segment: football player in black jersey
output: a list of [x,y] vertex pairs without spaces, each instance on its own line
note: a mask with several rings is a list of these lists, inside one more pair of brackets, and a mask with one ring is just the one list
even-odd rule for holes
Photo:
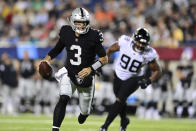
[[192,61],[191,62],[192,57],[192,53],[188,50],[187,50],[188,48],[184,50],[181,56],[181,60],[178,66],[177,67],[177,74],[179,81],[177,85],[176,91],[174,97],[174,101],[176,105],[176,109],[177,117],[181,118],[183,114],[185,108],[187,108],[188,114],[190,118],[193,118],[195,110],[193,104],[193,100],[194,100],[193,96],[193,92],[191,87],[192,87],[194,71],[194,67]]
[[173,74],[171,70],[169,68],[169,61],[165,61],[164,64],[164,65],[163,69],[162,74],[159,80],[158,79],[158,84],[161,88],[160,100],[161,102],[162,100],[162,105],[161,112],[160,112],[162,116],[167,116],[168,114],[168,112],[166,108],[166,104],[168,99],[170,90],[173,91],[174,89],[172,80]]
[[[60,37],[56,45],[48,54],[43,61],[47,61],[48,63],[60,53],[65,48],[67,52],[67,57],[65,66],[56,73],[55,75],[60,85],[60,98],[56,106],[54,111],[53,122],[53,131],[58,131],[64,118],[65,114],[66,106],[71,97],[73,93],[77,90],[79,98],[79,104],[81,112],[78,118],[78,123],[83,124],[90,113],[91,106],[94,93],[94,75],[96,70],[100,68],[104,65],[108,63],[108,58],[104,49],[102,45],[103,39],[103,34],[98,30],[96,30],[90,27],[90,15],[86,9],[82,8],[76,8],[72,13],[70,19],[70,26],[68,25],[62,27],[59,35]],[[100,59],[96,60],[96,55],[98,55]]]

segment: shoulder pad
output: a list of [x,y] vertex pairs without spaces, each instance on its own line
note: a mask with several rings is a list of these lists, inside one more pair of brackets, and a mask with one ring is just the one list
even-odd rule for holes
[[155,60],[156,58],[156,61],[159,57],[155,49],[151,47],[149,47],[146,51],[146,53],[148,56],[149,61]]
[[[92,28],[91,29],[94,33],[95,31],[96,36],[98,39],[96,39],[100,42],[103,42],[104,40],[103,34],[100,30]],[[97,37],[97,36],[98,36],[99,37]]]
[[131,42],[131,38],[130,37],[126,35],[123,35],[119,37],[118,42],[119,46],[123,45],[125,43],[130,43]]
[[132,39],[130,37],[126,35],[122,35],[121,37],[120,35],[120,39],[123,39],[125,41],[130,41]]
[[123,35],[119,37],[119,41],[121,41],[130,42],[131,40],[131,38],[130,37],[126,35]]
[[63,25],[60,30],[72,30],[71,26],[69,25]]
[[65,35],[65,33],[70,33],[68,32],[73,30],[72,29],[70,25],[65,25],[61,27],[59,34],[60,37]]
[[149,46],[144,52],[144,56],[148,59],[146,59],[147,61],[147,63],[153,61],[154,60],[158,60],[159,58],[159,57],[155,49]]

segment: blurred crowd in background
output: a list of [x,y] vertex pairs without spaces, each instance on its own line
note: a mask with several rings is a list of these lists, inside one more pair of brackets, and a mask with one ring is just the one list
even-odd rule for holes
[[[162,77],[144,90],[140,89],[130,96],[127,101],[128,108],[127,112],[131,114],[136,114],[140,118],[160,120],[163,117],[176,117],[181,118],[183,117],[196,118],[196,84],[194,64],[195,62],[191,61],[192,53],[189,49],[183,51],[180,61],[166,61],[160,60],[160,63],[163,70]],[[0,114],[18,115],[20,113],[33,113],[36,115],[44,114],[48,115],[52,115],[54,108],[59,96],[59,86],[55,78],[48,80],[42,79],[38,72],[35,70],[40,60],[33,60],[29,58],[28,51],[24,51],[24,59],[13,59],[6,53],[2,53],[0,61]],[[113,91],[113,63],[109,63],[102,68],[101,72],[101,76],[96,76],[96,82],[92,113],[99,114],[99,115],[103,114],[109,110],[111,105],[116,100]],[[74,94],[66,110],[68,115],[78,115],[80,112],[78,104],[79,100],[76,93]],[[62,60],[57,59],[52,62],[53,71],[54,73],[63,66]],[[147,70],[147,76],[151,73]]]
[[116,40],[119,35],[123,34],[127,34],[129,35],[134,32],[137,27],[145,27],[149,29],[152,37],[151,41],[153,46],[159,47],[161,46],[174,48],[183,45],[191,44],[194,45],[196,40],[196,2],[193,0],[0,0],[0,47],[14,47],[20,44],[34,44],[43,47],[54,45],[58,35],[59,30],[61,26],[68,23],[68,19],[73,9],[79,6],[84,7],[91,12],[92,16],[91,25],[101,30],[104,34],[105,40],[103,45],[108,46]]
[[[103,46],[108,47],[116,41],[120,35],[125,34],[130,35],[139,27],[144,27],[148,28],[151,34],[151,45],[154,47],[160,47],[177,48],[181,46],[196,46],[196,2],[193,0],[0,0],[0,47],[16,47],[20,45],[34,45],[37,47],[45,47],[54,46],[58,39],[58,33],[62,25],[69,24],[69,17],[73,9],[79,6],[84,7],[92,13],[91,26],[101,30],[104,35],[104,39]],[[195,90],[196,81],[194,75],[194,61],[191,61],[193,53],[185,51],[182,55],[180,61],[166,61],[160,60],[163,70],[163,75],[159,80],[145,90],[139,90],[127,100],[128,105],[130,108],[128,111],[133,114],[137,114],[138,117],[148,119],[152,118],[159,119],[162,117],[180,117],[187,116],[191,118],[195,118],[196,102],[196,88]],[[44,113],[48,115],[52,114],[55,104],[58,99],[58,85],[55,79],[48,81],[41,78],[36,70],[37,60],[30,60],[28,52],[24,52],[23,59],[13,59],[6,53],[2,53],[0,63],[0,113],[16,115],[19,113],[28,112],[39,114]],[[102,76],[96,78],[96,87],[93,113],[102,114],[109,109],[115,98],[112,88],[113,68],[113,59],[109,64],[103,67],[102,72]],[[79,114],[78,99],[75,94],[67,108],[69,114]],[[56,59],[53,64],[54,72],[64,65],[64,59],[60,60]]]

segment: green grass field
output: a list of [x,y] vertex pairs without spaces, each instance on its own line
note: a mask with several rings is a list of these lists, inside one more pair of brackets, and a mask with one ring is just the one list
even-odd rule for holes
[[[0,131],[51,131],[52,121],[52,117],[44,116],[36,116],[29,114],[23,114],[25,115],[13,116],[6,116],[0,115]],[[184,119],[163,119],[159,121],[147,120],[141,120],[136,118],[132,116],[130,116],[131,120],[131,122],[127,129],[127,131],[196,131],[196,120]],[[91,115],[83,125],[79,125],[77,121],[77,117],[67,117],[64,119],[63,124],[61,128],[61,131],[98,131],[99,128],[103,123],[106,117],[107,116],[97,116]],[[120,121],[118,117],[111,125],[108,131],[119,131]]]

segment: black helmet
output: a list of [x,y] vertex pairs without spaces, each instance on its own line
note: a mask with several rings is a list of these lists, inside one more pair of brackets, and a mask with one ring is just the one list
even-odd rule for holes
[[[144,51],[146,47],[150,44],[150,35],[147,29],[143,28],[139,28],[139,30],[138,28],[134,34],[134,46],[136,51],[140,52]],[[138,43],[139,41],[140,45]]]
[[139,42],[141,43],[148,44],[146,45],[150,44],[150,35],[147,29],[145,28],[138,28],[134,34],[134,40]]

